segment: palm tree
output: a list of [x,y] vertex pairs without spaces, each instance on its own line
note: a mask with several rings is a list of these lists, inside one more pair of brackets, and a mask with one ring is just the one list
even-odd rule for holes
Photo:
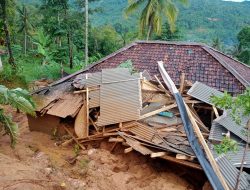
[[187,4],[189,0],[129,0],[129,5],[125,10],[125,14],[128,15],[138,10],[142,7],[143,7],[140,17],[140,34],[144,35],[146,30],[147,34],[147,41],[152,34],[152,32],[154,32],[159,35],[161,34],[163,16],[166,16],[168,23],[169,23],[171,32],[175,32],[175,24],[178,14],[178,9],[175,4],[177,1],[183,4]]
[[[11,90],[2,85],[0,85],[0,105],[10,105],[15,108],[25,113],[35,116],[35,106],[28,92],[27,91],[20,88],[12,89]],[[11,140],[11,145],[14,146],[16,142],[17,136],[17,131],[18,129],[17,124],[12,121],[11,117],[5,114],[3,109],[0,106],[0,129],[4,128],[5,134],[6,134],[10,136]]]
[[27,50],[27,35],[28,35],[30,30],[34,28],[33,27],[31,23],[29,21],[29,12],[28,14],[26,6],[23,5],[22,9],[20,8],[17,9],[19,13],[20,17],[20,22],[19,20],[20,26],[18,33],[19,32],[25,33],[24,34],[24,52],[26,56]]

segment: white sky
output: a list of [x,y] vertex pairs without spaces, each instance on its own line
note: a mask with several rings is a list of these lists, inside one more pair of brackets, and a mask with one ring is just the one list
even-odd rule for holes
[[224,0],[222,1],[226,1],[239,2],[243,2],[245,0]]

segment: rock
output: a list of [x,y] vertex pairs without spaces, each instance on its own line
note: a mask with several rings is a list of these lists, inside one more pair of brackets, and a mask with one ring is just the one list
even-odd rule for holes
[[53,171],[53,169],[51,168],[45,168],[45,171],[46,175],[50,175]]

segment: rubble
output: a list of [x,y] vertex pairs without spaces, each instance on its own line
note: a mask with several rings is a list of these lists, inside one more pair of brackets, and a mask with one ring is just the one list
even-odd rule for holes
[[[61,144],[66,145],[74,141],[80,147],[84,150],[89,142],[106,139],[114,145],[110,151],[114,150],[118,143],[124,145],[124,155],[132,151],[137,151],[144,155],[148,155],[152,158],[160,158],[186,166],[205,171],[212,186],[216,186],[215,180],[218,180],[217,189],[229,189],[234,188],[240,160],[242,157],[242,153],[238,157],[231,152],[227,155],[216,155],[212,145],[222,141],[225,134],[230,130],[232,139],[237,139],[239,145],[246,144],[246,134],[241,132],[244,128],[243,126],[239,127],[229,116],[229,111],[221,110],[213,105],[210,100],[211,95],[221,96],[222,93],[213,88],[199,82],[193,84],[189,81],[185,80],[185,74],[183,73],[180,78],[179,90],[187,116],[189,126],[183,119],[183,114],[179,104],[173,92],[162,83],[162,81],[155,76],[150,76],[147,71],[140,73],[134,73],[125,68],[118,68],[114,69],[104,69],[100,72],[95,73],[79,74],[74,80],[70,80],[58,85],[53,89],[46,89],[36,94],[41,101],[38,107],[37,112],[38,118],[34,119],[29,117],[30,129],[35,131],[34,120],[46,120],[46,117],[54,116],[56,119],[60,118],[56,123],[58,132],[64,129],[64,134],[68,134],[70,138]],[[249,174],[244,173],[239,190],[250,188]],[[244,165],[249,168],[249,151]],[[243,118],[243,124],[250,118]],[[42,130],[47,132],[53,129],[53,126],[48,130]],[[228,161],[232,157],[232,161]]]

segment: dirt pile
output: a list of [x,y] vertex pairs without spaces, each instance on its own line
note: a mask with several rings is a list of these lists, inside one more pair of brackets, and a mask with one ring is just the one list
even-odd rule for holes
[[172,189],[180,190],[195,189],[184,177],[187,173],[184,169],[180,170],[175,166],[165,161],[153,160],[139,154],[135,152],[131,152],[126,155],[119,151],[119,147],[115,148],[113,155],[110,151],[110,144],[102,143],[99,148],[93,148],[91,145],[87,150],[78,152],[70,147],[57,147],[49,135],[37,132],[31,132],[28,130],[26,117],[21,114],[15,114],[14,118],[20,125],[20,132],[19,141],[14,151],[9,146],[9,141],[8,137],[0,137],[0,189],[95,189],[99,190],[114,189]]

